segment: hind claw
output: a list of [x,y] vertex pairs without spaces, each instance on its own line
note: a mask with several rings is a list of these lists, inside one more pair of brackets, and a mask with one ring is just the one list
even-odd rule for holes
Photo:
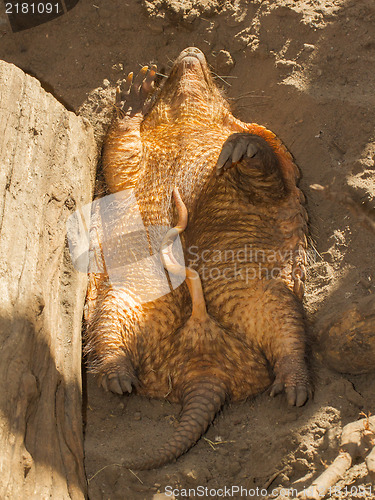
[[272,385],[270,393],[271,398],[272,397],[274,397],[279,394],[283,392],[284,388],[284,384],[280,382],[276,382]]
[[243,144],[243,142],[239,141],[234,147],[232,154],[232,162],[235,163],[239,161],[244,155],[247,151],[247,149],[246,144]]
[[304,386],[297,386],[296,391],[296,406],[300,407],[301,406],[307,401],[308,397],[308,391],[306,387]]
[[125,374],[121,374],[116,372],[112,372],[105,375],[103,375],[99,381],[99,385],[100,385],[108,392],[110,391],[117,394],[121,395],[127,392],[130,393],[132,392],[132,385],[133,381],[131,377]]
[[123,392],[123,391],[120,385],[119,381],[117,377],[112,377],[114,378],[110,378],[108,382],[108,388],[113,392],[121,395]]
[[134,116],[136,114],[140,113],[145,114],[148,108],[146,103],[154,87],[154,82],[156,75],[156,65],[152,65],[150,69],[146,66],[142,67],[142,68],[134,80],[132,72],[128,74],[127,78],[120,83],[116,90],[115,106],[117,109],[120,115]]
[[296,388],[294,387],[286,387],[285,390],[287,401],[290,406],[295,406],[296,404]]
[[305,384],[299,384],[285,387],[285,384],[279,381],[275,381],[271,388],[270,392],[270,396],[273,397],[285,391],[287,401],[289,405],[299,407],[304,405],[308,399],[312,399],[312,391],[310,387]]
[[120,377],[120,382],[123,392],[127,392],[130,394],[132,391],[132,384],[130,378],[123,375],[121,376]]
[[257,154],[258,150],[258,149],[254,143],[249,143],[247,149],[246,153],[247,157],[251,158],[255,156]]
[[224,145],[219,156],[216,166],[216,171],[217,175],[218,175],[229,168],[232,164],[231,154],[232,152],[232,145],[228,143],[224,143]]

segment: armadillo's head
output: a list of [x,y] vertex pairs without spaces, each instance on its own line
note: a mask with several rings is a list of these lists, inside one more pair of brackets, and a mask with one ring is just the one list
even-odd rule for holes
[[165,122],[197,121],[202,122],[222,122],[229,113],[229,106],[217,87],[210,72],[204,55],[197,47],[189,47],[181,52],[173,65],[169,76],[162,87],[144,123],[145,127],[152,126]]
[[178,96],[188,96],[194,93],[198,95],[201,92],[212,91],[217,88],[214,83],[204,55],[197,47],[189,47],[182,51],[174,63],[166,85],[172,88],[176,85],[179,87]]

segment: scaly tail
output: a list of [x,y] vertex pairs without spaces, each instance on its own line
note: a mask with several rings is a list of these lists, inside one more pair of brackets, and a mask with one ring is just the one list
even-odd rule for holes
[[226,392],[224,383],[215,380],[201,379],[196,379],[187,383],[183,391],[182,398],[183,413],[180,422],[171,440],[154,453],[151,458],[130,463],[124,465],[126,468],[138,470],[147,470],[159,467],[175,460],[193,446],[206,430],[223,404],[226,396]]

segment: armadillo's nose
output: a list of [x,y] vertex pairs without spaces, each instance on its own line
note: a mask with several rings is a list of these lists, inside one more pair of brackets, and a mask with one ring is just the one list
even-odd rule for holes
[[180,53],[180,57],[189,56],[195,56],[197,57],[204,56],[201,50],[196,47],[189,47],[185,49]]
[[208,73],[208,69],[206,60],[204,55],[202,51],[195,47],[188,47],[182,51],[176,60],[171,74],[173,74],[181,78],[184,76],[191,78],[195,75],[195,79],[201,80],[202,83],[207,80],[206,74]]
[[206,62],[205,61],[205,57],[202,51],[196,47],[188,47],[181,52],[177,59],[177,63],[178,62],[189,60],[193,61],[194,59],[198,59],[201,64]]

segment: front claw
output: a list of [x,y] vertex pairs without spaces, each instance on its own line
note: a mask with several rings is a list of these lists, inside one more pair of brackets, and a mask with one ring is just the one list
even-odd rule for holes
[[144,115],[148,110],[148,99],[154,88],[154,83],[156,76],[156,65],[152,65],[150,69],[146,66],[143,67],[133,82],[133,72],[129,73],[126,79],[122,81],[116,90],[115,106],[118,112],[118,115],[122,117],[128,116],[132,117],[137,114],[140,113]]
[[216,165],[216,175],[220,175],[227,170],[240,161],[246,159],[258,159],[266,166],[272,166],[277,162],[275,154],[271,146],[260,136],[248,133],[234,133],[226,140],[223,146]]

